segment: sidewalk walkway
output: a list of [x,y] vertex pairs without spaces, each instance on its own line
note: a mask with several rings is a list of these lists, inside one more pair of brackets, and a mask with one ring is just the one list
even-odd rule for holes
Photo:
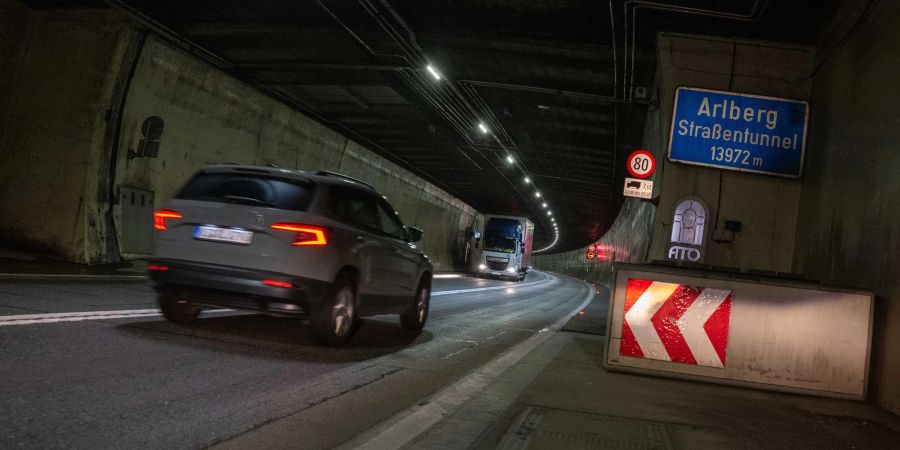
[[[900,448],[900,418],[869,403],[787,394],[607,371],[602,364],[607,296],[598,295],[594,302],[551,338],[536,348],[505,373],[495,385],[411,443],[407,448],[593,449],[614,448],[657,449],[760,448]],[[498,401],[510,404],[501,414],[490,413],[491,402],[495,410]]]
[[0,248],[0,280],[24,280],[33,279],[69,281],[86,280],[146,280],[146,261],[142,260],[125,261],[113,264],[90,265],[65,262],[44,257],[31,253]]

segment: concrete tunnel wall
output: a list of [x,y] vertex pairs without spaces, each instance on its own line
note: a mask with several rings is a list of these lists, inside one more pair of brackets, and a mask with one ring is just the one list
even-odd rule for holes
[[[732,172],[669,162],[666,156],[676,88],[683,86],[732,91],[796,99],[808,99],[811,86],[808,76],[812,66],[812,52],[809,48],[762,42],[665,33],[658,34],[657,56],[658,65],[653,98],[647,117],[643,141],[644,148],[652,152],[657,160],[657,170],[650,179],[654,181],[654,194],[659,206],[642,200],[627,199],[610,230],[598,239],[606,259],[587,261],[584,249],[535,259],[538,266],[605,283],[609,283],[613,262],[639,263],[665,259],[675,206],[686,197],[700,198],[708,207],[704,263],[715,266],[787,272],[791,272],[800,181],[753,174]],[[744,225],[732,242],[717,242],[712,239],[715,228],[723,226],[725,220],[738,220]],[[770,67],[770,61],[792,61],[789,65]]]
[[[172,195],[194,171],[206,163],[225,162],[268,165],[308,170],[327,169],[357,177],[377,187],[398,210],[404,223],[426,230],[421,246],[439,271],[463,266],[467,229],[478,220],[479,213],[457,198],[351,140],[187,54],[151,36],[144,40],[144,32],[122,15],[108,10],[34,12],[16,0],[0,0],[3,20],[0,60],[14,75],[0,78],[0,106],[4,107],[0,132],[0,215],[8,219],[0,227],[0,244],[39,250],[69,261],[95,263],[116,260],[136,227],[126,225],[123,203],[126,192],[148,192],[156,208]],[[142,122],[151,115],[164,119],[164,131],[160,138],[158,157],[132,157],[140,148]],[[147,251],[123,252],[125,258],[145,256]],[[107,195],[111,173],[114,201],[111,206]],[[137,231],[149,235],[151,220],[145,220],[147,228]]]
[[89,229],[103,225],[104,215],[97,199],[103,191],[108,164],[98,164],[108,156],[113,134],[107,114],[115,100],[116,88],[122,81],[124,55],[135,31],[122,17],[109,11],[35,12],[16,0],[0,0],[0,162],[0,230],[0,245],[22,247],[56,255],[67,260],[87,262],[97,255],[97,237]]
[[810,143],[800,199],[794,270],[831,284],[853,286],[873,290],[876,295],[871,374],[872,397],[881,405],[896,414],[900,414],[900,297],[900,217],[897,209],[900,204],[900,127],[897,122],[900,93],[896,88],[900,73],[900,18],[893,2],[879,2],[856,24],[862,10],[857,3],[848,2],[825,37],[826,43],[817,56],[811,100]]
[[[595,242],[601,246],[600,256],[591,260],[586,260],[586,248],[550,255],[534,255],[534,266],[539,269],[568,275],[611,288],[613,281],[613,264],[617,262],[640,263],[645,262],[650,243],[650,238],[657,207],[651,203],[633,198],[626,198],[609,230]],[[662,137],[659,132],[660,110],[648,112],[644,128],[642,147],[652,152],[657,162],[663,159],[660,142]]]
[[[900,414],[900,342],[900,232],[895,205],[900,204],[900,132],[895,115],[900,96],[892,87],[900,77],[900,18],[890,6],[881,2],[857,23],[862,11],[858,2],[848,1],[823,38],[815,55],[801,48],[739,41],[736,49],[734,91],[806,99],[810,102],[809,135],[802,179],[794,181],[762,176],[724,172],[720,224],[725,218],[741,220],[746,225],[733,244],[707,243],[706,264],[794,272],[827,284],[874,290],[876,301],[870,384],[870,398],[893,413]],[[661,205],[658,211],[648,202],[627,200],[610,231],[598,240],[610,248],[640,248],[640,243],[653,240],[650,253],[612,252],[615,261],[643,263],[662,258],[673,203],[679,195],[699,195],[714,209],[718,182],[712,169],[696,168],[664,162],[654,178]],[[659,157],[666,150],[674,89],[680,85],[724,89],[730,76],[720,69],[729,66],[732,42],[710,39],[706,45],[686,45],[682,37],[662,34],[660,38],[660,52],[671,52],[671,57],[660,54],[657,88],[662,99],[659,111],[650,111],[644,142]],[[537,257],[535,266],[595,281],[608,282],[613,266],[607,261],[587,262],[583,250]],[[648,233],[648,219],[654,221],[652,240]]]

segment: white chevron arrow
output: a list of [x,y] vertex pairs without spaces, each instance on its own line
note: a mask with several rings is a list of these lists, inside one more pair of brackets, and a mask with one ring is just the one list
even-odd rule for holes
[[724,366],[712,343],[704,327],[705,324],[716,310],[730,295],[730,291],[706,288],[701,293],[678,320],[676,324],[689,347],[698,365],[723,368]]
[[626,320],[634,335],[645,357],[655,359],[667,361],[671,360],[651,320],[656,313],[680,285],[672,283],[653,282],[638,299],[625,316]]

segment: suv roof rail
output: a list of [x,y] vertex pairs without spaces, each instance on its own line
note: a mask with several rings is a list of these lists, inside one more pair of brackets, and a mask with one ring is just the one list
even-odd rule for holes
[[375,191],[378,191],[372,185],[356,178],[351,177],[346,175],[335,172],[324,170],[320,170],[315,173],[315,175],[323,176],[340,178],[355,182],[370,188]]

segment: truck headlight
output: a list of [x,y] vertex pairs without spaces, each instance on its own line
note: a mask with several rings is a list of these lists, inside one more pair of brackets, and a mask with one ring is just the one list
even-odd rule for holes
[[508,267],[506,270],[507,273],[514,273],[516,272],[516,268],[514,267]]
[[478,270],[486,270],[487,268],[488,267],[484,264],[479,264],[478,268],[480,269]]

